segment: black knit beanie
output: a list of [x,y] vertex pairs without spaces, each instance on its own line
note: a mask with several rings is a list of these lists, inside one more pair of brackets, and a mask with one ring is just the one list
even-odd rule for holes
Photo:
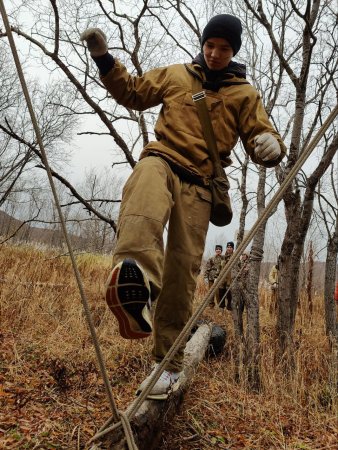
[[228,242],[227,243],[227,247],[230,246],[234,249],[234,242],[230,241]]
[[223,250],[223,249],[222,245],[216,245],[215,248],[215,250],[220,249],[222,252]]
[[222,14],[212,17],[205,27],[202,34],[201,41],[202,48],[205,42],[209,38],[213,38],[217,37],[226,39],[232,47],[234,55],[237,54],[241,46],[241,40],[242,26],[240,21],[237,17],[227,14]]

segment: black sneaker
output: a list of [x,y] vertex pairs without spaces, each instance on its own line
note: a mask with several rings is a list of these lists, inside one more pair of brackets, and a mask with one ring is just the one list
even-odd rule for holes
[[151,334],[152,330],[150,309],[151,305],[150,296],[150,285],[147,276],[139,264],[134,259],[125,259],[114,267],[106,283],[106,300],[109,307],[117,319],[119,324],[119,329],[121,336],[127,339],[135,339],[146,338]]

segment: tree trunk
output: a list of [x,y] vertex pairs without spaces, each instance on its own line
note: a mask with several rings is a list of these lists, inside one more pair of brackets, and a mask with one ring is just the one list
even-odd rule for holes
[[308,258],[308,263],[307,280],[306,285],[307,301],[310,318],[312,324],[313,304],[312,292],[313,286],[313,268],[314,264],[313,257],[313,245],[311,240],[310,242],[310,246]]
[[247,323],[245,341],[245,364],[247,371],[247,377],[249,385],[253,391],[257,392],[261,389],[260,370],[260,337],[259,314],[259,304],[258,289],[264,242],[266,224],[263,224],[258,230],[253,241],[250,259],[250,265],[248,281],[246,302],[247,314]]
[[[250,388],[255,391],[259,391],[261,387],[260,372],[260,337],[259,314],[259,303],[258,290],[260,273],[265,237],[266,221],[258,229],[253,240],[250,256],[250,261],[248,281],[246,305],[247,311],[247,323],[245,341],[245,364],[247,372],[247,377]],[[263,167],[259,167],[259,178],[257,192],[257,204],[258,216],[261,215],[265,207],[265,197],[266,169]]]
[[330,340],[331,344],[338,343],[337,314],[337,307],[335,301],[334,296],[336,273],[338,246],[338,219],[337,217],[335,230],[333,236],[328,239],[327,251],[325,271],[324,301],[325,315],[326,333]]
[[232,298],[231,305],[231,312],[234,326],[234,330],[235,340],[233,348],[233,357],[234,361],[235,369],[234,377],[236,382],[239,382],[241,377],[241,368],[243,364],[244,331],[243,324],[243,309],[239,306],[241,306],[241,293],[240,282],[236,278],[238,274],[238,270],[236,270],[234,276],[235,280],[232,282],[231,287]]
[[293,355],[292,340],[297,308],[299,289],[299,274],[300,262],[306,236],[312,215],[315,189],[319,181],[331,163],[336,153],[338,145],[338,134],[332,137],[332,141],[316,168],[307,180],[307,185],[305,190],[303,203],[301,205],[299,189],[294,192],[288,191],[284,198],[287,221],[287,227],[283,242],[281,249],[280,262],[280,279],[278,291],[279,299],[277,321],[277,334],[279,341],[278,357],[283,360],[286,369],[293,368]]

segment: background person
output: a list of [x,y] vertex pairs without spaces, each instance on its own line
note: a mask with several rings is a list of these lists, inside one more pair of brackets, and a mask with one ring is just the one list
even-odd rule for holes
[[268,279],[271,291],[270,305],[269,310],[272,315],[272,311],[276,311],[278,294],[279,276],[279,270],[278,261],[277,264],[273,265],[269,273],[269,275]]
[[[215,245],[215,255],[208,259],[206,266],[204,275],[206,280],[207,280],[209,289],[212,287],[220,272],[224,258],[222,254],[223,249],[222,245]],[[220,301],[219,294],[219,290],[217,290],[215,295],[210,302],[209,306],[214,309],[215,304],[215,300],[217,305],[218,305]]]

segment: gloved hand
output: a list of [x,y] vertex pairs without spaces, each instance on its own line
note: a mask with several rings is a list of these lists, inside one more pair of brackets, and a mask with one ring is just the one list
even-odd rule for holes
[[254,140],[255,144],[255,149],[254,151],[256,156],[264,161],[275,160],[280,155],[281,151],[280,146],[276,138],[272,135],[268,133],[263,133],[263,134],[256,136]]
[[92,57],[96,57],[104,55],[108,50],[107,40],[106,36],[102,30],[98,28],[89,28],[83,32],[80,36],[80,41],[86,41],[88,49]]

